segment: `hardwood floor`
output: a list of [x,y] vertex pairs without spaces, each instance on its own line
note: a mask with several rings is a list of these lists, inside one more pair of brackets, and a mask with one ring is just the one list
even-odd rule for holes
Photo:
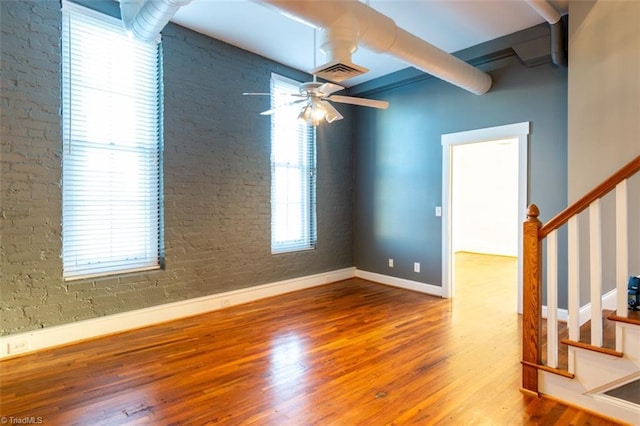
[[356,279],[352,279],[168,323],[28,355],[0,362],[1,415],[7,418],[39,417],[48,425],[122,425],[129,424],[184,425],[222,424],[237,425],[435,425],[612,425],[617,424],[549,400],[520,394],[520,331],[516,308],[515,281],[502,279],[505,270],[513,267],[513,259],[470,256],[457,257],[456,299],[448,300]]

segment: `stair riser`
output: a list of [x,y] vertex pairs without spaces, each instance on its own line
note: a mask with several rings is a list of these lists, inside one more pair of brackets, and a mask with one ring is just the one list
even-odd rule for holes
[[625,359],[628,359],[640,366],[640,326],[632,324],[620,323],[617,326],[618,330],[618,334],[622,339],[622,350]]
[[626,357],[618,358],[588,350],[579,348],[570,348],[570,352],[569,357],[573,356],[575,361],[575,381],[581,384],[583,388],[589,391],[640,371],[640,364]]

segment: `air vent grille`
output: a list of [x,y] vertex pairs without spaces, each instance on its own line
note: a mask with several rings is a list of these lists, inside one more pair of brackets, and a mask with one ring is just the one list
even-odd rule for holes
[[352,63],[333,61],[323,65],[313,70],[312,73],[317,76],[324,79],[335,82],[340,82],[363,74],[369,71],[368,69]]

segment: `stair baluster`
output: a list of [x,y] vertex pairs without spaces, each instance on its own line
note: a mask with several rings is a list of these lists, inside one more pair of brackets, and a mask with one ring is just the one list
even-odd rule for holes
[[[558,229],[567,224],[567,319],[568,339],[562,341],[572,346],[592,349],[615,356],[621,356],[622,344],[620,329],[616,328],[616,350],[603,348],[602,292],[603,276],[601,198],[615,190],[616,213],[615,218],[616,248],[616,317],[625,320],[628,316],[627,310],[628,248],[628,178],[640,171],[640,155],[590,192],[543,225],[538,219],[539,209],[533,204],[529,206],[526,220],[523,225],[523,309],[522,390],[538,393],[538,370],[550,371],[571,378],[575,370],[575,358],[569,355],[567,371],[559,371],[558,352]],[[591,344],[580,342],[580,325],[590,318],[580,318],[580,239],[578,214],[587,209],[589,216],[589,252],[590,298]],[[547,306],[546,316],[547,324],[546,340],[541,342],[542,320],[542,248],[545,243],[547,254],[545,260],[547,273],[545,278]],[[541,345],[547,345],[546,364],[542,366]]]

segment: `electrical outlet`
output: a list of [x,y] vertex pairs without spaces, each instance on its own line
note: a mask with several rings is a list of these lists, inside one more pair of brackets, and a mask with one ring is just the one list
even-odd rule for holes
[[420,264],[419,262],[415,262],[414,265],[414,272],[419,273],[420,271]]
[[391,257],[388,261],[388,266],[391,268],[395,267],[394,266],[394,259],[391,259]]
[[9,342],[7,346],[7,353],[10,355],[26,351],[29,349],[29,340],[25,338],[21,338],[23,339],[16,339]]

